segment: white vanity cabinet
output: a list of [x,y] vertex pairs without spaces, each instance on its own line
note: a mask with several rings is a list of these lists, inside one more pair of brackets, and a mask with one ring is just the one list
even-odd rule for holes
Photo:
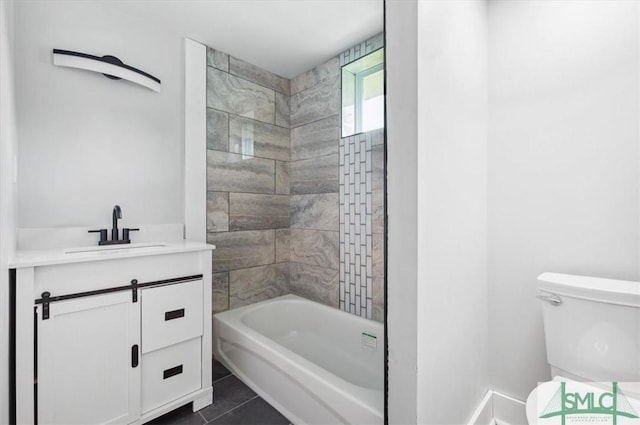
[[141,424],[185,404],[193,402],[193,409],[198,410],[212,402],[211,363],[211,246],[193,243],[143,252],[139,251],[88,255],[35,260],[33,256],[15,262],[15,302],[16,422],[20,424]]
[[141,290],[142,324],[142,343],[141,347],[142,359],[142,412],[146,413],[175,399],[198,389],[201,385],[201,338],[203,325],[202,280],[192,282]]

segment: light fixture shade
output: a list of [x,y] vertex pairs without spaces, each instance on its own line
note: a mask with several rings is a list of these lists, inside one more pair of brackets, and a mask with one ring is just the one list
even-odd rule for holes
[[101,57],[83,53],[57,49],[53,49],[53,63],[54,65],[88,70],[104,74],[106,77],[114,79],[124,79],[143,86],[157,92],[161,91],[161,80],[152,75],[128,65],[122,63],[119,59],[112,56],[105,56]]

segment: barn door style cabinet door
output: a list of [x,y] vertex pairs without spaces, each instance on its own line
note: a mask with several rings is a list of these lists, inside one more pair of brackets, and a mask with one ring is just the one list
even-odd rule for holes
[[142,424],[185,404],[193,402],[193,409],[198,410],[212,403],[211,361],[211,245],[194,244],[191,248],[136,257],[125,255],[73,263],[23,261],[15,264],[16,382],[16,423],[61,424]]
[[88,424],[92,423],[109,424],[127,424],[135,421],[140,415],[140,370],[138,348],[140,344],[140,314],[138,304],[132,303],[131,292],[121,292],[51,303],[48,308],[49,318],[42,320],[42,307],[37,311],[37,392],[38,422],[44,424]]

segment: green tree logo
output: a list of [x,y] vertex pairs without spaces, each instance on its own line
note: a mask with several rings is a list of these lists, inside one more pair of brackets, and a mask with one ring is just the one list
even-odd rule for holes
[[613,425],[617,425],[618,417],[624,417],[634,419],[639,418],[627,398],[619,387],[617,382],[612,382],[612,391],[598,394],[592,391],[580,392],[566,392],[566,382],[561,382],[560,387],[551,399],[539,417],[542,418],[549,418],[557,416],[561,417],[561,421],[562,425],[566,425],[566,417],[572,415],[608,415],[612,416]]

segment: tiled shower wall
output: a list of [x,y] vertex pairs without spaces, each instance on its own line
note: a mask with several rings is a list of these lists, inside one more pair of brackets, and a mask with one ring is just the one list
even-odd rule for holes
[[363,317],[382,321],[384,304],[384,242],[383,236],[384,222],[384,189],[383,185],[384,167],[383,149],[384,139],[384,129],[379,129],[342,138],[340,143],[340,308]]
[[290,210],[291,228],[290,251],[290,288],[292,292],[334,307],[338,306],[339,267],[338,176],[338,150],[340,126],[339,112],[340,104],[340,69],[337,57],[293,79],[291,85],[291,172],[290,176],[291,198]]
[[[380,321],[384,320],[384,128],[341,138],[339,151],[340,163],[339,169],[340,175],[340,308],[360,316]],[[339,57],[341,67],[383,47],[384,43],[383,34],[379,34],[343,52]]]
[[208,48],[207,67],[207,241],[217,246],[213,259],[213,313],[275,297],[288,293],[289,271],[287,242],[289,225],[289,105],[290,81],[216,50]]
[[[289,293],[294,293],[339,309],[340,305],[340,281],[346,278],[340,274],[341,253],[340,248],[340,66],[346,52],[289,81],[218,51],[208,49],[208,122],[207,126],[208,184],[208,241],[217,245],[213,256],[214,270],[213,313]],[[373,309],[352,312],[378,320],[383,318],[382,198],[383,160],[382,155],[383,131],[372,132],[371,180],[372,216],[371,249],[373,294],[367,293],[372,302]],[[361,53],[380,44],[381,35],[362,43]],[[355,49],[349,56],[356,58]]]

